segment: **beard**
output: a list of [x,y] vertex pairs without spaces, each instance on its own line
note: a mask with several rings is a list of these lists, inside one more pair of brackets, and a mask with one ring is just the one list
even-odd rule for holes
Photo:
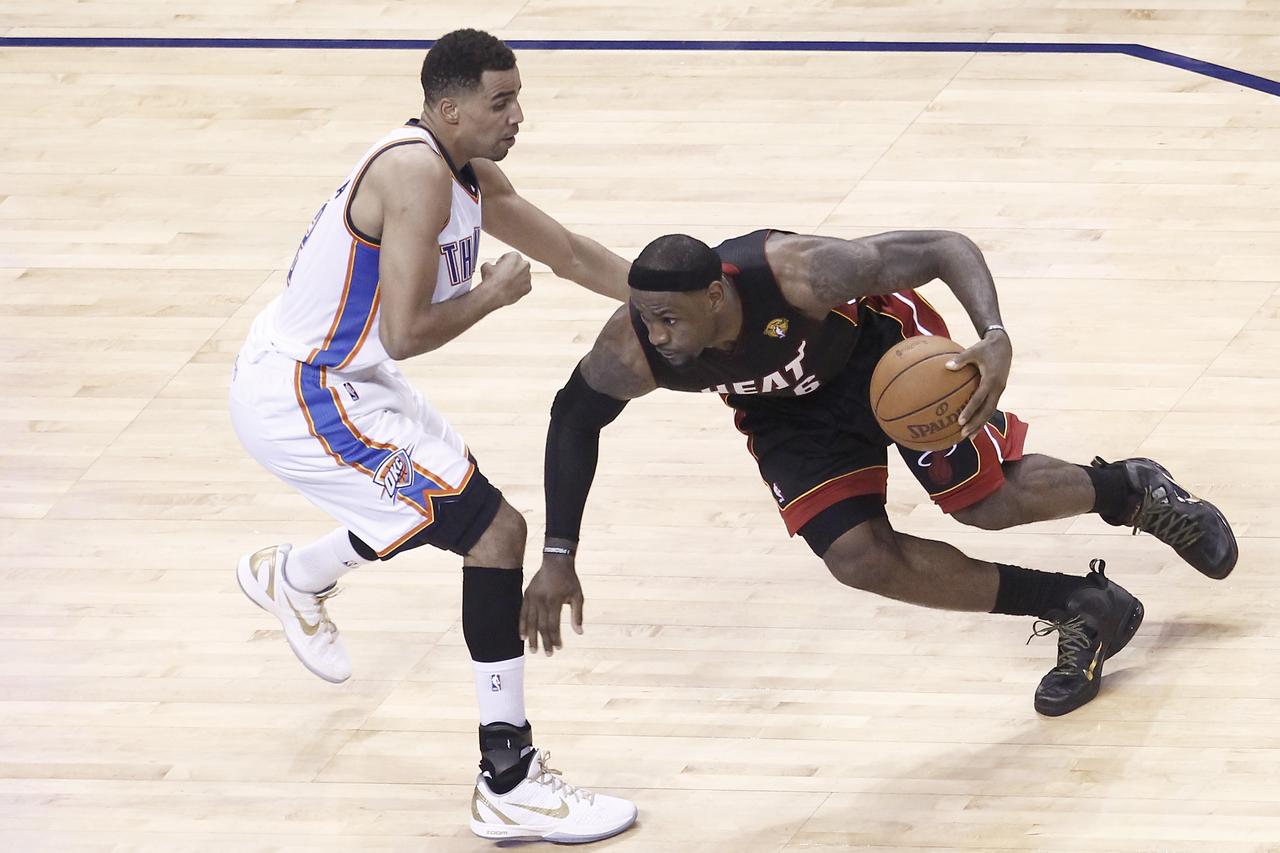
[[697,356],[686,353],[679,353],[668,355],[660,353],[665,360],[674,367],[681,368],[689,366],[696,360]]

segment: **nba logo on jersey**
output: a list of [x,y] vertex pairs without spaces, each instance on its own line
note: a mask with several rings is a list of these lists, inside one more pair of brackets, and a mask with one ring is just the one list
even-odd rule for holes
[[475,227],[472,235],[451,243],[440,245],[440,252],[444,259],[446,267],[451,283],[456,286],[468,281],[473,277],[477,255],[481,228]]
[[391,501],[395,500],[400,489],[407,488],[413,483],[414,472],[409,452],[404,449],[399,449],[390,455],[382,462],[374,473],[373,478],[374,483],[382,488],[384,496]]

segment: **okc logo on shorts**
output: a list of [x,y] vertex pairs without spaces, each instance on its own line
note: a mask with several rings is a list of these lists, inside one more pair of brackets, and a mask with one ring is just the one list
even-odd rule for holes
[[408,451],[404,449],[399,449],[385,458],[373,475],[373,482],[382,488],[384,496],[390,501],[394,501],[398,495],[399,490],[409,487],[414,481],[414,472],[412,462]]

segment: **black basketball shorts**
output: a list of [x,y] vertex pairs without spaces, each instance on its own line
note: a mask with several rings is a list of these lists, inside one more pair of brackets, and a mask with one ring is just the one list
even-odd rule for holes
[[[793,536],[817,514],[843,499],[877,494],[883,503],[887,482],[887,447],[894,442],[881,430],[870,407],[869,386],[871,374],[883,353],[909,336],[927,334],[948,335],[946,325],[936,310],[912,290],[863,300],[857,315],[861,333],[848,365],[836,379],[809,395],[797,397],[727,396],[726,401],[735,411],[735,426],[748,437],[748,447],[777,503],[788,532]],[[944,451],[918,451],[898,446],[899,452],[932,500],[948,514],[975,504],[999,489],[1005,480],[1001,463],[1021,459],[1027,426],[1013,414],[997,411],[983,428],[968,439]]]

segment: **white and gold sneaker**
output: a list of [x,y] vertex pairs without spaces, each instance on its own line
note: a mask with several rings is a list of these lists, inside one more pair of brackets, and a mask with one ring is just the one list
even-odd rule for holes
[[493,840],[540,839],[560,843],[584,843],[608,838],[625,830],[636,821],[637,809],[634,803],[620,798],[599,794],[567,784],[560,777],[560,771],[548,768],[549,751],[538,751],[530,762],[527,777],[510,791],[500,795],[492,792],[483,773],[478,777],[471,804],[471,829],[476,835]]
[[351,662],[337,628],[327,615],[325,602],[338,592],[335,586],[319,593],[305,592],[292,587],[286,582],[284,569],[291,546],[283,544],[268,547],[241,558],[237,566],[237,580],[242,590],[250,600],[280,620],[288,645],[305,667],[320,678],[333,683],[345,682],[351,675]]

